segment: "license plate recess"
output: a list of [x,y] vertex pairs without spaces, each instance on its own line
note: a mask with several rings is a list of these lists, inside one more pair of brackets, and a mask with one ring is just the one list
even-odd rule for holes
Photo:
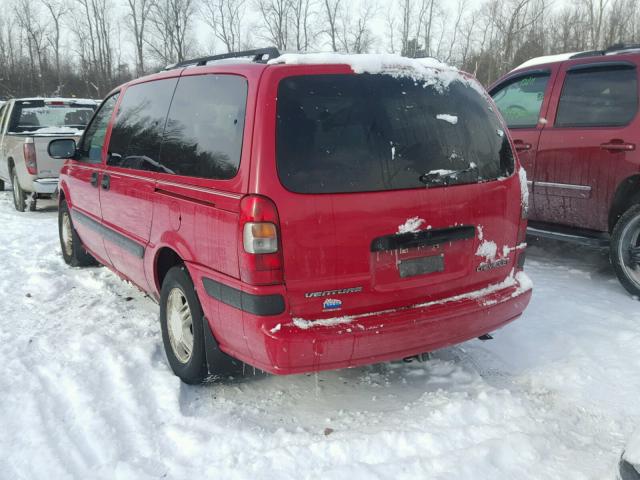
[[405,278],[420,275],[444,271],[444,254],[435,255],[409,259],[400,261],[398,267],[401,278]]

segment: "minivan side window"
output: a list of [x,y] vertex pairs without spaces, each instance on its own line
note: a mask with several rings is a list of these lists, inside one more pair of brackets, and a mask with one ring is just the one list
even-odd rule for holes
[[550,75],[546,73],[544,74],[535,74],[518,77],[505,85],[501,86],[499,90],[492,92],[492,96],[494,101],[498,107],[509,128],[535,128],[538,122],[545,91]]
[[239,167],[244,129],[247,94],[247,81],[242,77],[234,75],[199,75],[181,77],[172,100],[165,128],[160,156],[160,163],[162,171],[179,175],[213,179],[229,179],[235,176]]
[[636,68],[627,65],[621,66],[604,68],[595,66],[591,68],[581,68],[568,71],[565,80],[560,98],[556,117],[555,126],[560,127],[605,126],[620,126],[628,124],[635,116],[638,106],[638,90]]
[[158,162],[162,137],[169,107],[177,82],[177,78],[170,78],[133,85],[127,88],[118,109],[110,140],[107,165],[125,168],[152,171],[165,171]]
[[118,92],[105,100],[94,116],[87,128],[78,148],[78,160],[90,163],[100,163],[102,150],[108,125],[118,99],[119,93]]

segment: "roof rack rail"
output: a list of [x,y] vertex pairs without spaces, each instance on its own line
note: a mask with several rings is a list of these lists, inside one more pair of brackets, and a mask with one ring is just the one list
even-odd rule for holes
[[597,50],[582,52],[572,55],[569,59],[575,59],[588,57],[595,56],[601,56],[609,54],[615,52],[621,52],[629,50],[640,50],[640,43],[627,44],[623,43],[618,43],[610,46],[603,50]]
[[229,53],[197,58],[183,61],[167,66],[164,70],[170,70],[190,66],[203,66],[212,61],[235,58],[249,57],[253,57],[252,61],[256,63],[265,63],[269,60],[280,56],[280,53],[276,47],[268,47],[266,48],[256,49]]

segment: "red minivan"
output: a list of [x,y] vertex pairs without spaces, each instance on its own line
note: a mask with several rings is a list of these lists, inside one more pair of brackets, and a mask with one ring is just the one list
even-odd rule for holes
[[223,374],[242,362],[278,375],[349,367],[412,356],[484,335],[519,317],[531,298],[531,283],[523,272],[527,206],[526,184],[507,133],[488,95],[474,79],[437,62],[384,55],[282,55],[267,49],[193,60],[118,87],[103,102],[78,145],[68,140],[50,142],[50,154],[67,160],[61,174],[59,228],[64,261],[75,267],[100,262],[159,301],[164,346],[171,368],[186,383],[196,383]]

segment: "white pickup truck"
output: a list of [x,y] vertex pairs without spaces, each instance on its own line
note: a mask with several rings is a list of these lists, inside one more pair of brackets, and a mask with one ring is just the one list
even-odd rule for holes
[[15,207],[18,211],[35,210],[37,198],[49,198],[57,192],[59,172],[63,161],[50,158],[47,151],[48,142],[56,138],[74,138],[77,142],[98,104],[96,100],[68,98],[23,98],[10,100],[0,107],[0,190],[4,190],[5,182],[11,182]]

